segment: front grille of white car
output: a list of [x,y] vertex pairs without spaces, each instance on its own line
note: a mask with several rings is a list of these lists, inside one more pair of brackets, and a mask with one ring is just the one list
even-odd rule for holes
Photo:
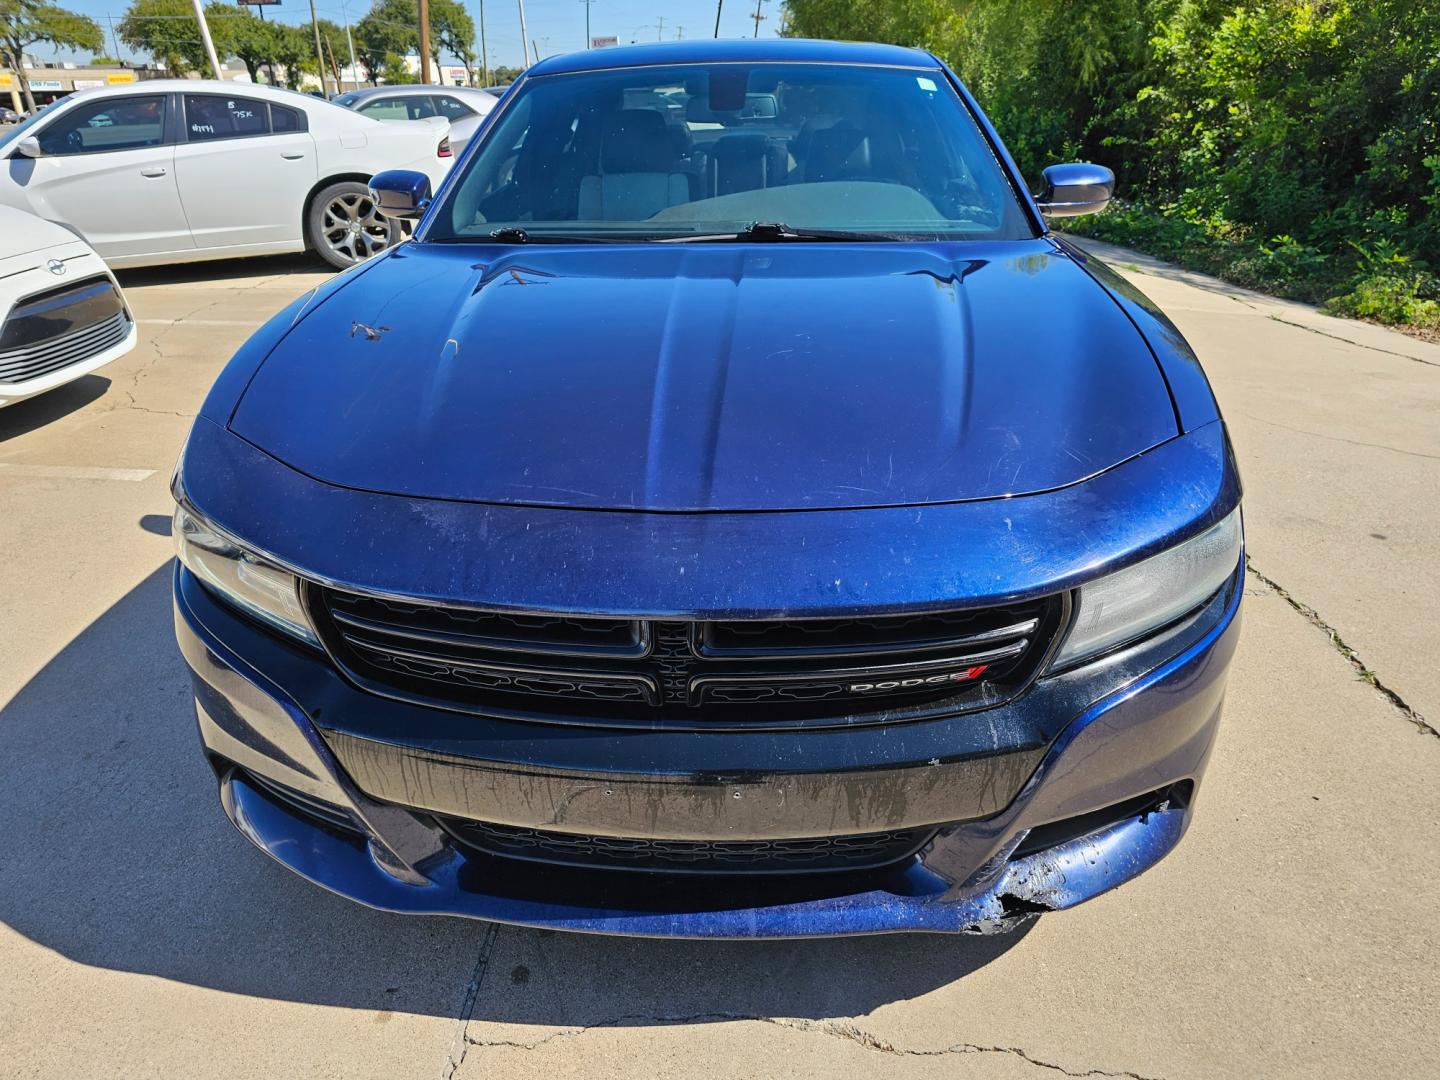
[[124,341],[129,332],[131,324],[127,313],[122,309],[97,323],[70,333],[0,352],[0,384],[24,382],[86,360]]

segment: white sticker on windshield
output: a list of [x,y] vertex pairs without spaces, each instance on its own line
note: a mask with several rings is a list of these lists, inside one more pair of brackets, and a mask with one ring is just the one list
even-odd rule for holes
[[917,82],[921,89],[930,92],[936,92],[938,89],[937,84],[929,78],[917,76]]

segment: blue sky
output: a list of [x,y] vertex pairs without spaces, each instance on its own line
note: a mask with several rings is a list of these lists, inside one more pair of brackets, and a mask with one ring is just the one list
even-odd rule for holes
[[[662,25],[664,40],[674,39],[682,27],[684,37],[713,36],[716,10],[715,0],[595,0],[590,10],[592,35],[613,34],[624,44],[633,40],[656,40]],[[585,45],[585,5],[579,0],[525,0],[529,32],[543,55],[580,49]],[[492,63],[519,67],[521,60],[520,30],[516,0],[485,0],[487,40]],[[722,0],[721,37],[751,36],[754,32],[755,0]],[[106,34],[107,51],[111,51],[108,15],[117,23],[129,4],[124,0],[57,0],[63,6],[94,17]],[[370,8],[369,0],[315,0],[318,15],[340,23],[357,20]],[[264,16],[290,23],[309,22],[308,0],[282,0],[281,6],[266,7]],[[761,36],[774,36],[779,28],[781,0],[767,0],[762,6]],[[479,26],[479,0],[462,0]],[[57,55],[41,46],[34,50],[41,58]],[[75,59],[74,54],[60,53],[61,59]],[[126,58],[145,59],[133,56],[121,45]]]

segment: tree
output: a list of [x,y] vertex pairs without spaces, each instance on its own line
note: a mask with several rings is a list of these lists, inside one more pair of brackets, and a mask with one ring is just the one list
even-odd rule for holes
[[285,85],[292,90],[299,89],[302,73],[319,73],[319,67],[316,60],[313,33],[308,26],[303,28],[276,23],[272,23],[276,32],[274,63],[281,65],[284,73],[282,79]]
[[386,36],[382,28],[377,37],[375,25],[366,21],[368,16],[352,27],[352,33],[357,63],[364,73],[367,81],[374,85],[378,85],[378,79],[384,70],[386,55]]
[[103,46],[103,37],[99,25],[88,17],[40,0],[0,0],[0,52],[16,73],[26,108],[34,111],[35,103],[23,61],[23,54],[28,47],[42,43],[65,49],[97,50]]
[[274,66],[279,48],[278,39],[283,28],[281,24],[265,21],[246,9],[244,15],[227,21],[226,34],[229,45],[228,52],[244,63],[252,81],[259,81],[261,67],[270,68],[270,82],[276,82]]
[[[183,77],[191,71],[208,72],[209,64],[190,0],[134,0],[117,27],[118,36],[131,47],[150,53],[172,76]],[[217,55],[222,58],[235,55],[235,43],[232,28],[239,20],[251,16],[220,0],[214,0],[204,7]]]
[[465,68],[467,85],[474,84],[473,66],[477,56],[474,46],[476,32],[474,22],[462,4],[454,0],[431,0],[431,33],[433,57],[438,69],[442,52],[455,56]]
[[381,74],[391,83],[414,80],[407,77],[403,58],[409,53],[418,49],[418,6],[411,0],[376,0],[370,11],[358,22],[356,29],[358,57],[366,68],[372,83],[378,83]]
[[[383,71],[388,82],[397,83],[404,77],[403,57],[419,50],[418,11],[416,0],[378,0],[356,26],[356,58],[363,63],[372,81]],[[478,56],[474,48],[475,28],[472,18],[458,0],[431,0],[430,10],[432,59],[438,67],[443,54],[454,55],[467,69],[467,82],[473,82],[473,65]],[[385,60],[391,56],[402,58],[400,65]]]

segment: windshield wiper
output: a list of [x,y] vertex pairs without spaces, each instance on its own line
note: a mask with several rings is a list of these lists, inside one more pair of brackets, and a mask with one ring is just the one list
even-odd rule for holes
[[498,228],[487,234],[477,234],[461,233],[456,235],[427,238],[426,243],[441,244],[480,244],[495,243],[507,245],[532,244],[620,244],[637,242],[631,238],[601,236],[590,234],[531,232],[519,227]]
[[767,242],[864,242],[911,240],[915,237],[877,231],[860,231],[806,228],[795,228],[780,222],[764,222],[756,221],[739,231],[723,233],[670,237],[660,242],[724,242],[728,241]]

